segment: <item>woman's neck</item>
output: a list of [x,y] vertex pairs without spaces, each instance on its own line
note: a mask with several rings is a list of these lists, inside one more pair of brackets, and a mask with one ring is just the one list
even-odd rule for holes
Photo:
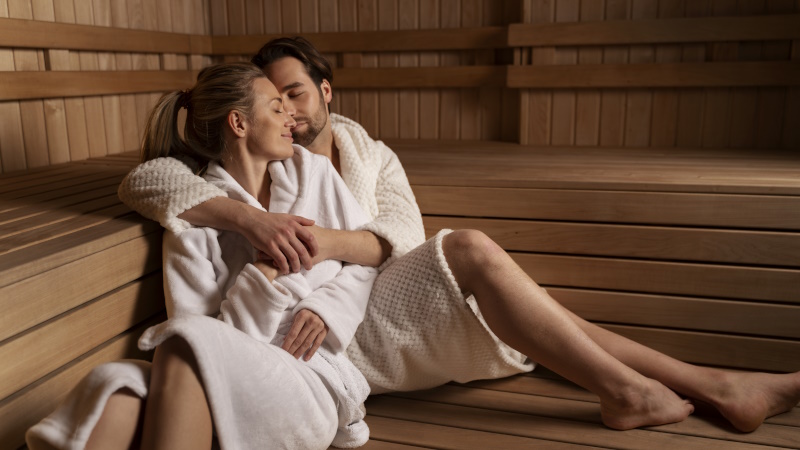
[[246,191],[252,195],[265,209],[269,208],[271,178],[268,171],[269,160],[254,157],[245,151],[240,151],[228,158],[223,165],[225,169],[242,187]]

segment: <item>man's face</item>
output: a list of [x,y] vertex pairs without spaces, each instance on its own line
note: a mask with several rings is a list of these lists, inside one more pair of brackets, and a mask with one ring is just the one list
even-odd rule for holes
[[328,81],[324,80],[322,86],[317,86],[307,73],[302,63],[294,57],[285,57],[277,60],[265,68],[267,75],[283,97],[283,104],[286,111],[298,124],[291,130],[295,143],[308,148],[325,128],[328,120],[327,104],[331,101],[331,90]]

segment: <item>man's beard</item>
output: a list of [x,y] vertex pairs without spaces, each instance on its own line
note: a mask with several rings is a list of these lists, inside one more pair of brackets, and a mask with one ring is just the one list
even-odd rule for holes
[[302,121],[306,123],[306,129],[301,133],[292,132],[294,143],[307,148],[317,137],[321,133],[325,126],[327,121],[327,113],[325,105],[323,101],[321,101],[318,109],[314,115],[310,117],[295,117],[294,119],[298,121]]

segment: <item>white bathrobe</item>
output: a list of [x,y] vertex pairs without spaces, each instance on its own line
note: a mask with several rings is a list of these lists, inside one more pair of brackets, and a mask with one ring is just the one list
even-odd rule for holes
[[[310,270],[279,277],[272,283],[252,264],[256,253],[247,240],[238,234],[206,228],[191,228],[175,233],[167,231],[164,241],[165,288],[169,321],[148,329],[140,339],[140,348],[151,349],[175,334],[186,340],[193,349],[210,406],[218,439],[223,448],[326,448],[331,442],[338,447],[362,446],[369,438],[362,405],[369,392],[366,380],[344,354],[364,314],[377,269],[326,260]],[[290,160],[269,164],[272,180],[269,210],[311,217],[322,227],[349,230],[361,229],[369,220],[327,159],[295,145],[295,155]],[[28,432],[28,443],[34,450],[38,442],[47,441],[59,448],[81,448],[90,434],[110,393],[125,386],[142,396],[146,395],[148,370],[140,364],[122,362],[105,365],[91,373],[68,398],[62,407]],[[319,315],[330,329],[318,352],[307,362],[298,361],[279,347],[298,310],[308,309]],[[233,198],[263,209],[260,204],[217,164],[211,164],[205,178]]]
[[[359,124],[341,115],[331,114],[331,130],[340,157],[342,179],[371,220],[363,228],[385,239],[392,247],[392,255],[380,268],[382,272],[375,282],[365,317],[347,351],[351,360],[367,379],[374,393],[423,389],[454,381],[465,382],[477,379],[498,378],[532,370],[535,365],[523,355],[498,339],[485,322],[474,297],[463,295],[447,263],[442,246],[443,239],[450,230],[444,230],[426,242],[420,211],[398,156],[382,142],[373,140]],[[119,195],[123,202],[146,217],[157,220],[167,229],[179,231],[191,225],[177,215],[209,199],[227,194],[194,174],[189,167],[197,164],[190,161],[185,164],[173,158],[160,158],[138,165],[120,184]]]

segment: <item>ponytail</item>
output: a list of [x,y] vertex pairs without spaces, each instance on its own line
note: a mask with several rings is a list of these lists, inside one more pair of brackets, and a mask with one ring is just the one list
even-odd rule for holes
[[141,162],[161,157],[174,156],[181,154],[191,154],[188,144],[181,138],[177,130],[178,114],[182,106],[185,93],[180,91],[175,91],[163,95],[151,112],[145,130],[141,150]]

